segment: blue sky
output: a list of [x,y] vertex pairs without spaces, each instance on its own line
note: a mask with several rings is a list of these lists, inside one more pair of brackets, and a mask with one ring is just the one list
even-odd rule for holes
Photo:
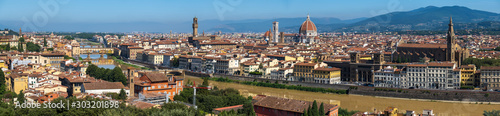
[[[90,23],[97,22],[101,23],[112,22],[167,22],[190,21],[192,17],[197,16],[201,20],[213,19],[218,20],[262,19],[266,19],[290,17],[304,17],[308,12],[311,16],[320,17],[334,17],[342,19],[349,19],[363,17],[370,17],[376,15],[394,11],[407,11],[431,5],[436,6],[449,6],[456,5],[465,6],[474,9],[500,13],[500,0],[480,0],[476,1],[466,0],[371,0],[350,0],[346,1],[324,0],[174,0],[149,0],[145,1],[133,0],[67,0],[68,2],[64,4],[58,4],[59,10],[53,17],[48,17],[50,22],[79,22]],[[44,10],[38,0],[0,0],[0,20],[18,21],[25,17],[31,19],[38,12]],[[225,11],[217,11],[216,8],[225,9]],[[48,1],[53,0],[41,0],[41,2]]]

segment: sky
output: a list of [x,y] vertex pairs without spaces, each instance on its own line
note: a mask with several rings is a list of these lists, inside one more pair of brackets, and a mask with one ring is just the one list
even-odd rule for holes
[[151,22],[158,23],[181,22],[191,21],[193,17],[197,17],[201,20],[218,20],[222,21],[229,20],[260,19],[286,18],[297,17],[304,17],[309,14],[313,17],[333,17],[341,19],[350,19],[364,17],[370,17],[396,11],[407,11],[428,6],[453,6],[455,5],[468,7],[472,9],[487,11],[496,13],[500,13],[500,0],[399,0],[145,0],[41,0],[0,0],[0,25],[2,25],[1,21],[32,21],[39,25],[55,23],[109,23],[132,22]]

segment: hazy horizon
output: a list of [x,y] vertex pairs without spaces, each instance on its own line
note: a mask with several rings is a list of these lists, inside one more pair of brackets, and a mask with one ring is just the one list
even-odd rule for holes
[[[410,1],[388,0],[378,1],[362,0],[354,2],[350,1],[330,1],[326,0],[316,1],[282,0],[272,1],[257,0],[253,1],[232,0],[206,0],[184,1],[161,1],[157,0],[148,2],[127,0],[123,1],[112,0],[106,1],[77,1],[69,0],[55,1],[51,0],[43,1],[26,1],[0,0],[0,28],[8,28],[16,30],[20,27],[28,28],[25,31],[45,31],[68,32],[76,32],[80,31],[89,32],[120,32],[142,31],[149,32],[183,32],[190,28],[190,23],[193,17],[197,16],[200,22],[227,22],[245,20],[267,20],[281,18],[291,18],[304,17],[308,14],[315,18],[337,18],[343,20],[355,19],[365,17],[367,18],[392,12],[407,11],[429,6],[434,6],[438,7],[447,6],[463,6],[472,9],[496,13],[500,13],[500,1],[488,0],[471,2],[466,0],[451,0],[433,1],[429,0],[419,1]],[[200,24],[201,30],[211,28],[203,26],[208,24]]]

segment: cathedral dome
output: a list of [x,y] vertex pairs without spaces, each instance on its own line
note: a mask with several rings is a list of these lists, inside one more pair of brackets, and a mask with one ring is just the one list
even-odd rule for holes
[[272,33],[270,31],[266,31],[264,35],[264,37],[268,37],[272,36]]
[[317,31],[317,29],[314,23],[310,20],[309,16],[308,14],[306,21],[303,22],[299,30],[299,32],[312,31]]

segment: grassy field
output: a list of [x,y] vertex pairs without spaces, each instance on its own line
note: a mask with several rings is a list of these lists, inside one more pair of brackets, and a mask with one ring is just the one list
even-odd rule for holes
[[[220,88],[234,88],[240,91],[241,94],[247,96],[252,96],[260,94],[294,99],[301,100],[311,101],[316,100],[320,102],[328,103],[333,104],[340,104],[341,108],[346,108],[349,110],[370,111],[374,111],[374,109],[381,111],[390,106],[397,107],[401,113],[405,112],[407,110],[413,110],[421,114],[423,109],[433,109],[436,115],[441,116],[477,116],[482,115],[483,111],[486,110],[500,109],[500,105],[488,105],[488,103],[480,104],[479,102],[478,104],[442,102],[429,100],[423,101],[407,99],[383,98],[371,96],[350,95],[344,94],[332,94],[316,92],[299,91],[297,90],[280,89],[265,87],[254,86],[241,84],[210,81],[211,86],[217,86]],[[197,77],[187,76],[187,74],[184,83],[188,79],[197,83],[202,83],[202,79]]]
[[130,67],[133,67],[139,69],[152,70],[150,68],[139,66],[127,63],[125,63],[125,62],[121,60],[116,58],[117,57],[111,56],[113,60],[117,63],[118,63],[122,65],[126,65]]

